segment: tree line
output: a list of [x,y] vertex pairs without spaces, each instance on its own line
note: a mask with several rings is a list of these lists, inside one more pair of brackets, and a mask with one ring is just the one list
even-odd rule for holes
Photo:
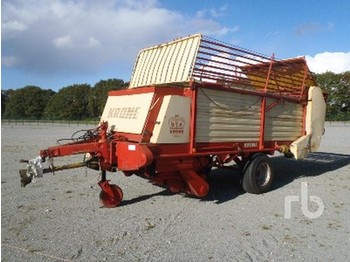
[[326,92],[327,96],[327,101],[326,120],[331,121],[350,121],[350,71],[347,72],[336,74],[332,72],[328,72],[320,74],[315,74],[318,85]]
[[14,90],[2,90],[1,95],[1,114],[3,118],[20,119],[32,119],[69,120],[76,120],[99,119],[102,113],[109,91],[114,90],[125,89],[128,84],[119,79],[109,79],[100,81],[93,86],[86,84],[76,84],[61,88],[58,92],[48,89],[43,89],[37,86],[28,86]]
[[[108,91],[115,90],[124,89],[129,85],[122,80],[118,79],[109,79],[100,81],[93,86],[86,84],[76,84],[61,88],[58,92],[49,89],[45,89],[35,86],[28,86],[14,90],[1,90],[1,112],[2,118],[24,119],[76,120],[99,119],[103,111],[106,100],[108,95]],[[327,94],[327,103],[326,120],[346,121],[350,120],[350,70],[344,73],[338,74],[330,72],[315,75],[318,84]]]

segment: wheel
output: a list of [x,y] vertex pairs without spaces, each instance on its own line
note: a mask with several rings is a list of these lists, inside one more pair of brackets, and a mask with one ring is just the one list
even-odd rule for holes
[[253,156],[252,158],[247,164],[244,172],[242,184],[244,190],[249,193],[257,194],[264,193],[268,191],[272,183],[273,177],[273,172],[270,159],[264,154],[259,153]]
[[113,193],[114,197],[109,196],[105,191],[101,190],[99,197],[100,199],[101,204],[108,208],[113,208],[119,206],[123,198],[123,193],[120,187],[114,184],[110,184],[110,187]]

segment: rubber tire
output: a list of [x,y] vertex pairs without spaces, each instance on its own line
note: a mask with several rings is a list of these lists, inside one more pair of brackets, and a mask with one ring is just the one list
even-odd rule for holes
[[[247,192],[254,194],[259,194],[264,193],[268,191],[272,183],[273,179],[273,170],[271,166],[271,162],[269,157],[262,153],[258,153],[253,156],[247,163],[245,167],[242,183],[243,190]],[[264,177],[262,177],[263,181],[259,181],[259,176],[258,172],[263,172]]]
[[114,184],[110,184],[110,186],[114,194],[114,197],[109,197],[111,196],[107,195],[102,189],[99,196],[100,202],[103,206],[109,208],[113,208],[119,206],[123,198],[123,194],[122,189],[118,186]]

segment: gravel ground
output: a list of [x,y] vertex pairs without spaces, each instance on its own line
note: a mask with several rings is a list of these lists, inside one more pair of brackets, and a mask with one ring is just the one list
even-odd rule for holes
[[[239,187],[237,174],[233,172],[214,170],[209,177],[210,191],[205,199],[190,198],[182,194],[171,194],[141,178],[135,176],[127,177],[120,173],[108,174],[108,178],[119,185],[124,191],[124,200],[120,207],[112,209],[102,208],[98,201],[99,189],[97,183],[99,176],[96,171],[83,168],[49,174],[24,188],[20,187],[18,170],[25,167],[18,159],[30,159],[36,156],[39,150],[55,144],[57,138],[68,138],[76,130],[89,128],[89,126],[21,125],[2,125],[1,130],[1,261],[349,261],[350,237],[350,126],[328,126],[319,153],[313,153],[307,159],[299,161],[276,157],[272,161],[275,172],[275,180],[270,192],[260,195],[245,194]],[[316,213],[323,205],[324,209],[319,217],[311,218],[305,215],[300,201],[291,203],[291,218],[285,218],[285,197],[292,196],[302,199],[301,188],[302,182],[308,182],[308,199],[317,199],[322,202],[307,201],[307,211]],[[55,165],[80,161],[81,157],[70,157],[55,161]]]

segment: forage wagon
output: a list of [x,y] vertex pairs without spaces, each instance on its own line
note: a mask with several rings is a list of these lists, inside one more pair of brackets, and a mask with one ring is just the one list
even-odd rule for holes
[[[107,172],[122,171],[126,176],[139,175],[158,185],[167,187],[170,191],[176,193],[180,192],[199,197],[205,197],[210,189],[206,177],[213,167],[223,167],[234,160],[240,171],[242,187],[247,192],[256,194],[266,192],[272,183],[273,173],[269,156],[278,151],[289,157],[303,158],[310,152],[317,151],[324,131],[325,105],[325,96],[317,84],[303,57],[280,60],[215,40],[200,34],[197,34],[141,50],[137,57],[128,88],[124,90],[110,91],[99,125],[95,129],[89,130],[75,142],[43,148],[37,158],[27,161],[27,168],[20,170],[22,186],[30,183],[33,178],[44,173],[85,166],[99,170],[101,174],[100,188],[101,186],[100,201],[107,207],[116,207],[121,203],[123,196],[121,188],[105,179]],[[84,154],[84,160],[80,163],[54,167],[51,160],[48,168],[43,168],[44,160],[74,154]]]

